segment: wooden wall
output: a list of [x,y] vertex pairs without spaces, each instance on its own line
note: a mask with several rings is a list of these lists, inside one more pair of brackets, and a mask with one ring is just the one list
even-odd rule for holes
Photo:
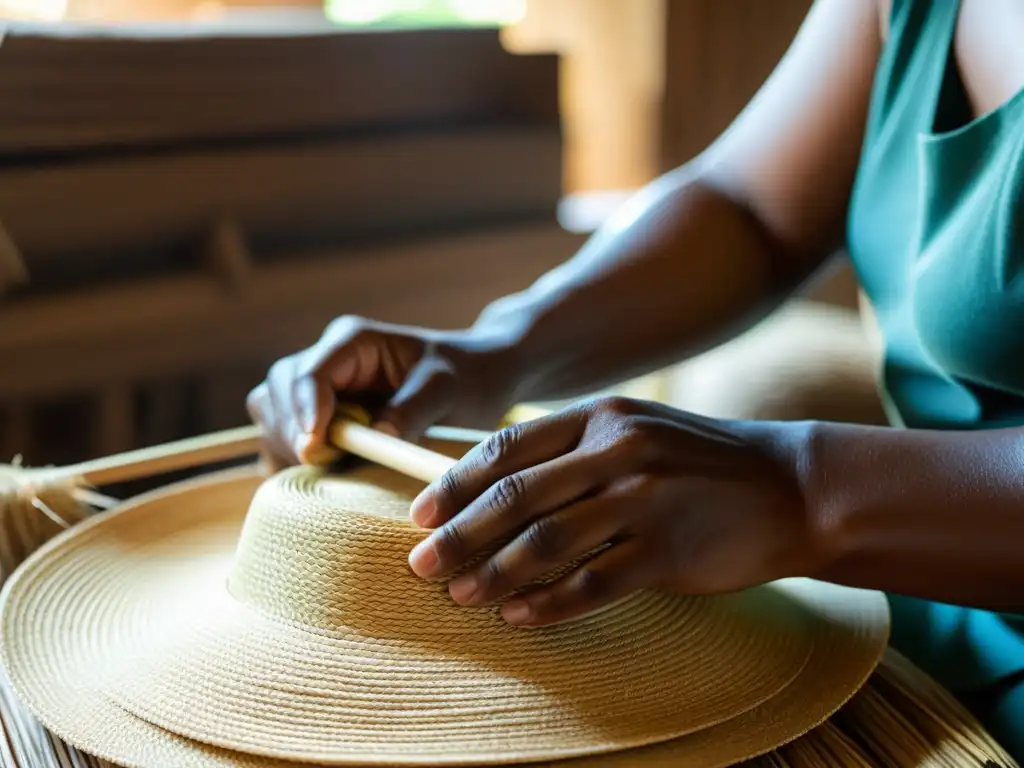
[[206,32],[184,35],[178,27],[119,28],[98,34],[90,27],[72,27],[57,34],[45,26],[9,25],[0,52],[0,327],[0,461],[22,453],[29,464],[63,463],[245,423],[245,395],[276,359],[313,343],[331,319],[342,313],[435,327],[463,327],[496,296],[519,290],[573,254],[583,239],[559,227],[555,215],[563,189],[557,56],[516,56],[503,49],[495,30],[258,35]]
[[811,5],[811,0],[666,0],[664,63],[665,78],[660,123],[660,168],[666,170],[682,163],[699,152],[724,130],[759,88],[786,50]]

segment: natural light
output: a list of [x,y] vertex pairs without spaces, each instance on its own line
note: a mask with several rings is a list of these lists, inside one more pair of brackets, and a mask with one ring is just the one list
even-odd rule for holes
[[31,18],[56,21],[64,17],[67,7],[67,0],[0,0],[0,18]]
[[338,24],[358,26],[381,24],[414,25],[498,25],[512,24],[520,21],[525,13],[526,0],[326,0],[326,10],[329,18]]

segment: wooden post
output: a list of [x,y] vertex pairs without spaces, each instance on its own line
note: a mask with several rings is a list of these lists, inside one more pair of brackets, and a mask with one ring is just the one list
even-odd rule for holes
[[665,0],[663,61],[664,87],[661,110],[659,170],[667,171],[690,160],[718,137],[746,105],[770,74],[789,46],[811,5],[811,0]]
[[233,217],[221,217],[213,225],[208,236],[203,256],[205,262],[214,272],[226,291],[233,293],[243,290],[252,270],[252,257],[242,228]]
[[503,31],[502,39],[508,48],[518,53],[556,52],[562,56],[561,103],[566,136],[565,173],[567,192],[634,188],[648,182],[657,172],[659,119],[662,89],[664,0],[528,0],[526,16],[517,24]]
[[2,221],[0,221],[0,298],[13,288],[27,284],[29,280],[29,273],[22,254],[5,228]]

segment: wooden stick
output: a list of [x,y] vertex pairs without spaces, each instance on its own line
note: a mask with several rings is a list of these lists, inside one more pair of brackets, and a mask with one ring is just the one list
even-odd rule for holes
[[[222,461],[234,460],[257,454],[262,444],[262,430],[257,426],[246,426],[122,453],[59,468],[30,470],[34,476],[45,482],[77,482],[98,486],[129,481],[174,471],[188,469]],[[434,480],[455,463],[454,459],[345,419],[338,419],[329,427],[329,442],[339,449],[426,482]],[[426,431],[428,436],[479,443],[488,436],[487,432],[446,428]]]
[[328,431],[328,440],[333,446],[406,475],[429,483],[437,479],[456,463],[456,459],[424,448],[349,420],[339,419],[332,423]]
[[257,454],[262,444],[262,430],[256,426],[246,426],[121,453],[50,470],[38,469],[32,471],[48,481],[75,481],[97,486],[130,481],[146,477],[244,457]]

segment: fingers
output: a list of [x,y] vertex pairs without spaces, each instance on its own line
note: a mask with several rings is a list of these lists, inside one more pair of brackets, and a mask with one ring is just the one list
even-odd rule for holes
[[[391,411],[391,419],[410,423],[412,430],[425,430],[434,414],[445,409],[445,398],[451,396],[453,373],[446,375],[437,364],[432,371],[425,369],[410,381],[405,375],[421,355],[424,343],[414,336],[403,336],[396,330],[378,324],[372,326],[360,318],[344,317],[331,323],[317,343],[305,350],[277,361],[271,368],[264,382],[250,393],[247,404],[252,420],[264,428],[267,452],[277,466],[302,462],[316,464],[331,463],[340,453],[327,444],[327,429],[334,415],[338,393],[360,402],[373,399],[378,405],[399,387],[399,396]],[[396,425],[387,431],[399,434],[407,427]],[[421,407],[428,412],[424,415],[418,414]]]
[[501,614],[508,623],[524,627],[536,627],[558,623],[586,615],[650,585],[656,571],[654,559],[646,556],[644,547],[640,539],[629,539],[614,546],[555,582],[520,597],[513,598],[502,606]]
[[[459,571],[492,543],[508,540],[527,527],[528,536],[545,531],[534,543],[548,550],[545,554],[554,557],[561,546],[570,544],[568,537],[572,532],[554,524],[550,513],[593,491],[609,473],[600,465],[603,457],[570,453],[534,467],[503,476],[458,514],[436,529],[410,553],[409,562],[413,572],[424,578],[433,578]],[[557,546],[550,540],[555,536],[563,542]]]
[[253,420],[263,426],[269,452],[286,465],[298,462],[323,463],[330,460],[337,453],[326,449],[326,430],[334,409],[334,395],[330,386],[315,375],[303,372],[302,359],[304,353],[280,359],[272,367],[265,381],[250,393],[247,403]]
[[628,523],[628,516],[624,514],[622,498],[601,494],[552,513],[535,518],[517,537],[481,565],[453,580],[448,587],[454,602],[471,606],[488,604],[521,590],[600,547],[618,535]]
[[263,427],[266,460],[271,469],[276,469],[293,464],[298,460],[293,446],[289,445],[282,431],[279,427],[278,416],[272,402],[268,385],[266,381],[251,391],[247,399],[247,407],[253,422]]
[[576,447],[585,427],[585,421],[575,409],[567,409],[533,421],[508,427],[495,433],[486,441],[475,447],[446,474],[426,488],[413,502],[410,509],[410,516],[415,523],[423,527],[434,528],[451,519],[500,480],[570,452]]
[[450,366],[441,358],[434,356],[426,356],[415,365],[378,417],[376,426],[395,435],[410,440],[417,440],[426,429],[443,417],[454,397],[455,375]]

